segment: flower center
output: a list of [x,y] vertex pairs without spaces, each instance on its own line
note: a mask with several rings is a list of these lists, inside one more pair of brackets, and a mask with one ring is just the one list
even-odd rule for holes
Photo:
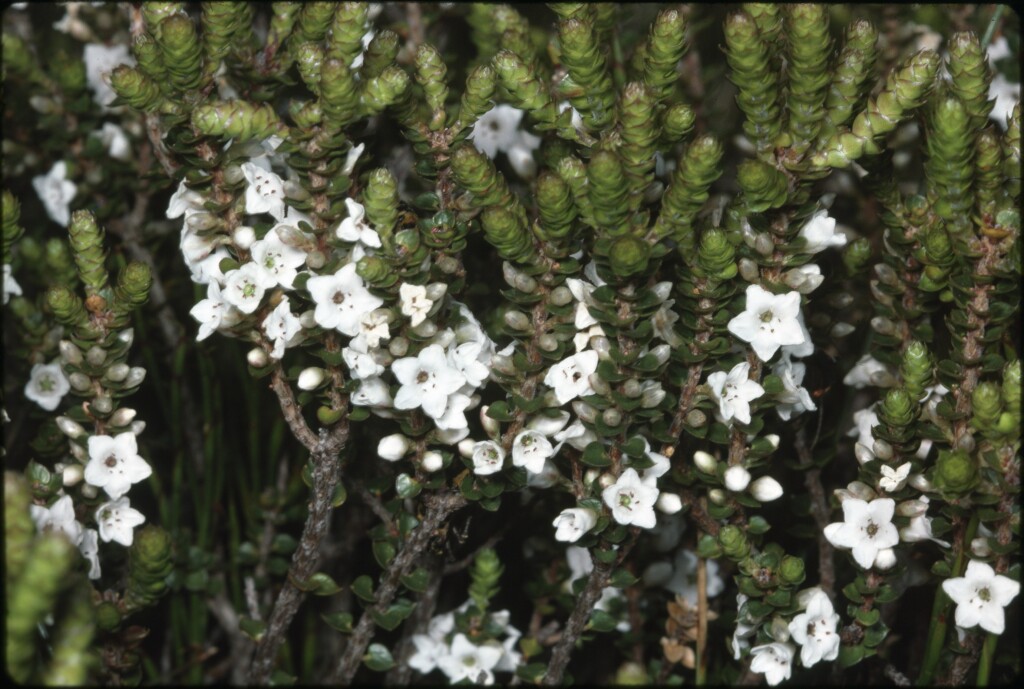
[[53,392],[55,385],[55,381],[51,377],[47,375],[40,378],[38,384],[41,391],[46,392]]
[[416,379],[417,383],[424,383],[428,381],[430,376],[426,371],[420,371]]
[[867,528],[866,526],[866,531],[869,537],[874,537],[880,528],[872,522],[869,522]]
[[985,587],[978,590],[978,597],[983,601],[988,603],[991,599],[991,595],[990,591],[988,587]]
[[114,468],[117,464],[117,458],[112,454],[106,458],[104,462],[105,465],[110,468]]
[[634,499],[634,495],[628,491],[624,491],[619,494],[619,502],[620,506],[628,509],[632,509],[631,505]]
[[763,323],[767,323],[771,321],[774,317],[772,310],[765,310],[760,314],[760,319]]
[[334,303],[338,305],[342,304],[345,300],[345,296],[343,292],[339,291],[334,294],[332,299]]
[[256,290],[256,286],[252,283],[246,283],[242,288],[242,296],[246,298],[250,298],[254,297]]

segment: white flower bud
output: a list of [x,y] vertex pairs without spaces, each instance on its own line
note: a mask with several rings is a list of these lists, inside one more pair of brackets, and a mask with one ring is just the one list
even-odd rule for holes
[[778,449],[780,442],[780,437],[776,434],[768,434],[763,437],[767,441],[771,444],[773,451]]
[[841,321],[834,324],[830,331],[831,336],[835,338],[842,338],[847,336],[855,331],[855,326]]
[[64,363],[71,365],[80,365],[83,360],[83,356],[81,350],[71,342],[66,340],[61,340],[59,344],[59,349],[60,355]]
[[596,394],[603,396],[610,396],[611,392],[611,386],[596,372],[588,375],[588,382]]
[[588,486],[598,479],[600,472],[596,469],[592,468],[585,471],[583,479],[584,485]]
[[571,291],[563,285],[551,291],[549,295],[549,299],[550,303],[556,306],[563,306],[571,302],[573,299]]
[[572,402],[573,410],[581,420],[587,423],[595,423],[597,416],[597,410],[590,405],[578,400]]
[[408,352],[409,344],[409,340],[402,336],[398,336],[391,339],[388,344],[388,352],[397,358],[404,357]]
[[236,164],[226,165],[224,169],[224,180],[227,184],[232,185],[236,184],[244,180],[244,173],[240,165]]
[[472,458],[474,449],[477,443],[478,442],[468,437],[458,442],[457,447],[460,455],[466,458]]
[[742,466],[736,465],[728,468],[724,474],[724,482],[727,489],[733,492],[740,492],[746,489],[750,482],[751,477],[748,471]]
[[443,459],[441,454],[436,451],[427,451],[423,456],[421,464],[422,469],[427,472],[434,472],[443,468]]
[[766,233],[760,233],[756,235],[753,249],[764,256],[770,256],[774,251],[775,245],[770,235]]
[[104,377],[110,381],[115,382],[119,382],[123,381],[127,378],[130,368],[127,364],[122,363],[118,363],[109,367],[106,372]]
[[136,387],[142,383],[146,375],[146,369],[142,367],[131,367],[124,381],[124,385],[129,388]]
[[775,500],[783,495],[783,487],[773,478],[769,476],[764,476],[752,482],[750,486],[750,492],[753,497],[761,502],[770,502]]
[[442,282],[434,282],[436,283],[431,283],[426,286],[426,298],[435,302],[441,299],[446,294],[447,288],[447,284]]
[[870,501],[876,498],[877,494],[871,486],[865,483],[858,481],[854,481],[847,485],[847,489],[855,498],[866,501]]
[[614,477],[607,473],[600,475],[598,483],[602,489],[607,488],[612,485],[613,485],[617,482]]
[[101,366],[106,360],[107,356],[107,352],[96,344],[88,349],[85,355],[85,358],[88,363],[93,366]]
[[248,250],[254,242],[256,238],[255,233],[253,228],[248,226],[242,225],[235,229],[232,236],[233,241],[237,248],[243,250]]
[[551,333],[545,333],[538,338],[537,343],[538,347],[543,351],[552,352],[558,349],[558,340]]
[[908,480],[908,484],[912,487],[922,492],[930,492],[934,491],[934,487],[932,483],[926,479],[924,475],[920,473],[916,473],[911,475]]
[[660,383],[654,383],[653,385],[643,386],[641,397],[641,407],[647,409],[653,408],[657,406],[663,401],[666,396],[666,391],[661,387]]
[[900,516],[909,517],[916,517],[926,514],[929,504],[926,497],[923,499],[916,499],[904,501],[897,504],[895,509],[895,513]]
[[743,257],[738,262],[738,271],[743,280],[753,283],[759,282],[759,269],[756,263],[750,259]]
[[840,292],[832,295],[826,300],[829,306],[837,310],[841,310],[846,308],[852,304],[855,298],[848,292]]
[[664,302],[671,294],[673,283],[670,281],[663,281],[655,284],[651,289],[659,302]]
[[393,462],[398,460],[404,456],[408,451],[410,447],[410,443],[408,438],[401,434],[396,433],[383,437],[379,442],[377,449],[378,455],[384,460]]
[[515,282],[521,274],[512,264],[506,261],[502,261],[502,271],[505,282],[510,286],[515,286]]
[[515,310],[510,310],[505,312],[504,317],[505,324],[511,329],[517,331],[525,331],[529,330],[531,326],[531,322],[528,316],[521,311]]
[[640,382],[635,377],[622,382],[622,394],[629,398],[633,399],[640,396],[642,394],[642,390]]
[[880,334],[889,336],[893,336],[897,334],[896,327],[893,321],[887,318],[879,316],[871,318],[870,324],[873,329]]
[[316,327],[315,310],[311,309],[301,313],[298,318],[302,328],[308,329]]
[[669,359],[671,355],[671,347],[667,344],[661,344],[650,350],[650,354],[654,355],[659,365],[666,363]]
[[88,499],[92,499],[98,496],[98,488],[88,483],[84,483],[81,488],[81,492],[82,496]]
[[70,443],[69,446],[72,456],[80,462],[87,463],[90,459],[90,458],[86,449],[76,443]]
[[325,372],[322,368],[316,367],[309,367],[302,370],[299,375],[297,382],[299,389],[308,391],[316,389],[322,383],[325,378]]
[[81,482],[84,476],[84,465],[77,463],[69,465],[62,470],[62,479],[64,487],[71,487]]
[[493,439],[497,437],[500,433],[500,422],[486,414],[489,409],[489,404],[480,408],[480,417],[481,423],[486,433]]
[[492,368],[501,373],[508,375],[515,375],[516,371],[515,367],[510,356],[496,354],[492,357],[491,364]]
[[308,252],[306,256],[305,262],[308,267],[313,270],[319,270],[327,263],[327,257],[324,252],[318,249],[313,249]]
[[108,395],[104,394],[96,397],[89,405],[90,411],[102,415],[110,414],[113,409],[113,401]]
[[453,274],[459,269],[460,263],[453,257],[445,255],[437,259],[435,264],[442,273],[449,274]]
[[56,423],[60,431],[72,439],[80,437],[86,433],[85,429],[81,425],[67,417],[63,416],[58,416],[56,419]]
[[599,358],[602,360],[608,360],[610,357],[611,342],[607,337],[601,336],[596,337],[592,337],[590,341],[591,348],[598,353]]
[[780,616],[776,615],[772,620],[769,633],[772,638],[777,642],[782,643],[788,642],[790,638],[790,634],[787,621]]
[[77,372],[71,374],[67,377],[72,388],[80,392],[84,392],[89,390],[91,386],[91,379],[87,375]]
[[188,215],[186,219],[186,224],[191,230],[200,231],[206,231],[215,228],[220,222],[218,217],[211,213],[204,211],[197,211]]
[[659,496],[656,502],[656,507],[662,512],[670,515],[679,512],[683,507],[681,499],[679,495],[672,493],[668,493],[662,492]]
[[257,347],[250,350],[247,355],[248,364],[254,368],[263,368],[270,362],[266,352],[261,347]]
[[438,333],[438,326],[430,319],[426,319],[410,330],[422,339],[429,339]]
[[974,451],[976,443],[973,436],[970,432],[966,432],[957,440],[957,449],[970,453]]
[[875,456],[884,461],[887,461],[893,457],[893,448],[889,443],[884,440],[878,439],[873,441],[872,451]]
[[874,567],[878,569],[885,570],[891,569],[897,562],[895,551],[891,548],[886,548],[879,551],[876,556],[874,563]]
[[121,427],[126,426],[132,422],[137,414],[136,410],[127,407],[123,407],[114,412],[110,419],[110,424],[116,427]]
[[718,462],[712,455],[704,451],[698,451],[694,452],[694,460],[695,464],[699,470],[705,473],[711,474],[715,472]]
[[991,547],[990,549],[988,538],[984,537],[977,537],[971,540],[970,548],[972,553],[975,557],[982,558],[988,557],[992,552]]
[[870,450],[864,445],[860,443],[857,443],[854,448],[855,456],[859,463],[863,465],[873,460],[874,456]]
[[129,428],[130,432],[137,436],[141,434],[145,430],[146,426],[146,422],[141,420],[137,420],[132,422]]
[[622,421],[622,413],[616,408],[612,407],[605,410],[602,414],[602,420],[604,424],[610,427],[618,426]]
[[717,505],[722,505],[726,503],[728,497],[726,492],[718,488],[714,488],[708,491],[708,497],[711,502]]

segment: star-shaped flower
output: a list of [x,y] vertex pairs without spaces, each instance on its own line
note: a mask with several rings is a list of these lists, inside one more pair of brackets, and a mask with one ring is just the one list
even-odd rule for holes
[[491,355],[482,341],[463,343],[449,349],[447,355],[450,365],[464,375],[468,385],[475,389],[481,386],[489,379],[490,371],[486,362],[490,361]]
[[55,361],[49,364],[34,364],[30,372],[29,380],[24,389],[25,396],[47,411],[52,411],[58,407],[64,395],[70,391],[70,385],[58,362]]
[[805,343],[805,336],[798,319],[800,312],[800,294],[794,291],[783,295],[775,295],[756,285],[749,285],[746,291],[746,309],[729,321],[727,327],[730,332],[741,339],[750,343],[759,358],[766,363],[782,345],[796,345]]
[[380,377],[361,380],[359,389],[353,393],[350,398],[351,403],[355,406],[380,407],[388,407],[392,406],[393,402],[388,386]]
[[428,416],[438,419],[444,412],[450,395],[458,391],[466,381],[464,376],[449,365],[443,349],[437,344],[423,348],[416,357],[405,357],[392,363],[391,368],[401,385],[395,397],[395,408],[400,409],[410,409],[421,407]]
[[426,286],[403,283],[400,287],[399,293],[401,304],[401,311],[403,315],[410,317],[411,326],[415,327],[424,321],[433,305],[433,301],[427,298]]
[[55,222],[64,227],[70,223],[70,205],[77,191],[77,186],[67,178],[67,163],[62,160],[54,164],[46,175],[34,177],[32,183],[49,217]]
[[609,507],[616,522],[650,529],[656,525],[656,517],[654,507],[660,491],[656,487],[644,483],[634,469],[628,467],[618,478],[616,483],[604,489],[602,493],[603,500]]
[[900,538],[905,542],[916,542],[928,539],[945,548],[949,548],[951,543],[934,537],[932,530],[932,519],[926,516],[930,500],[927,496],[923,495],[909,504],[915,509],[909,510],[904,509],[909,503],[900,503],[900,513],[905,515],[909,511],[910,521],[908,525],[900,530]]
[[288,297],[283,297],[277,307],[265,317],[262,325],[265,336],[273,342],[273,348],[270,354],[271,359],[279,360],[283,357],[284,351],[288,343],[303,330],[300,321],[291,311]]
[[127,547],[132,545],[134,537],[134,528],[144,523],[145,519],[144,515],[132,508],[127,497],[123,497],[100,505],[96,511],[96,517],[98,524],[100,538],[105,542],[115,541]]
[[833,246],[844,246],[848,240],[842,232],[836,233],[836,220],[828,216],[827,211],[820,210],[801,228],[799,236],[804,238],[806,243],[802,251],[806,253],[816,253]]
[[88,437],[89,461],[85,468],[84,477],[87,483],[103,489],[113,499],[119,498],[129,491],[130,486],[149,477],[152,473],[151,467],[138,453],[136,437],[133,432],[125,432],[113,437],[105,435]]
[[811,667],[821,660],[830,661],[835,660],[839,653],[840,639],[836,629],[840,619],[827,595],[819,590],[811,594],[804,612],[795,616],[789,624],[790,637],[801,646],[801,661],[804,667]]
[[288,213],[288,209],[285,204],[284,186],[281,177],[269,170],[253,162],[247,162],[240,166],[248,184],[245,193],[245,212],[249,214],[269,213],[273,217],[280,222],[284,220]]
[[569,508],[563,510],[555,519],[552,524],[556,529],[555,537],[557,541],[568,542],[575,542],[584,534],[596,525],[597,515],[593,510],[586,508]]
[[306,259],[306,253],[300,249],[285,243],[281,238],[276,228],[273,228],[260,240],[253,243],[250,248],[253,261],[259,265],[274,278],[275,283],[287,289],[291,289],[299,267],[304,266]]
[[465,435],[468,435],[468,423],[465,416],[465,412],[474,401],[469,395],[460,392],[456,392],[449,396],[447,402],[444,412],[438,417],[434,419],[436,427],[442,431],[465,431]]
[[724,423],[735,419],[741,423],[746,424],[751,423],[750,408],[750,402],[760,397],[765,393],[762,386],[749,378],[750,364],[745,361],[734,366],[728,374],[721,371],[711,373],[708,377],[707,383],[711,390],[712,395],[719,403],[718,413]]
[[912,467],[911,462],[907,462],[896,468],[887,465],[881,465],[881,477],[879,480],[879,485],[880,489],[891,493],[899,490],[905,485]]
[[187,217],[192,212],[198,211],[203,209],[204,197],[198,192],[186,186],[185,180],[181,180],[175,193],[171,196],[165,214],[168,219],[174,219],[183,216]]
[[382,246],[381,240],[378,234],[365,219],[365,210],[364,206],[350,198],[346,198],[345,202],[348,213],[348,217],[341,221],[336,230],[336,236],[344,241],[360,243],[367,247],[378,248]]
[[75,518],[74,504],[70,495],[64,495],[53,503],[49,508],[36,505],[30,505],[30,513],[38,531],[42,532],[51,531],[64,533],[72,543],[77,546],[83,541],[83,527]]
[[222,326],[226,327],[237,323],[241,315],[234,307],[226,302],[223,298],[220,285],[216,281],[212,281],[208,284],[207,298],[200,301],[190,310],[190,314],[200,325],[196,340],[201,342]]
[[85,529],[82,540],[79,546],[80,553],[89,562],[90,566],[88,574],[88,578],[95,580],[101,577],[101,568],[98,555],[98,532],[94,529]]
[[543,383],[554,389],[559,405],[564,404],[577,397],[592,394],[594,391],[589,381],[589,376],[596,371],[599,359],[597,352],[592,350],[587,350],[576,354],[558,363],[551,366],[546,374]]
[[541,433],[531,430],[523,430],[513,440],[512,454],[513,464],[516,466],[525,467],[529,473],[538,474],[543,471],[545,462],[548,458],[554,455],[553,447],[548,439]]
[[757,673],[764,674],[768,684],[773,686],[778,684],[782,681],[791,677],[792,671],[792,661],[795,649],[790,643],[772,643],[753,647],[751,651],[752,659],[750,665],[750,671]]
[[383,304],[383,300],[371,294],[364,285],[362,278],[356,274],[356,264],[348,263],[335,274],[310,278],[305,284],[316,304],[314,318],[319,326],[329,329],[333,328],[344,334],[354,338],[360,331],[360,324],[364,316]]
[[99,137],[102,143],[106,148],[109,156],[117,160],[126,161],[131,160],[131,150],[128,138],[123,129],[114,123],[107,122],[103,124],[102,129],[94,132],[90,135]]
[[95,100],[105,111],[117,96],[104,77],[121,64],[134,65],[135,61],[129,52],[128,46],[123,44],[117,44],[110,46],[98,43],[91,43],[84,46],[83,59],[85,66],[87,84],[95,92]]
[[836,548],[851,549],[856,563],[865,569],[871,568],[879,552],[897,545],[899,541],[899,533],[892,521],[895,509],[895,502],[890,498],[879,498],[868,502],[854,498],[843,500],[844,522],[829,523],[824,530],[824,535]]
[[8,304],[11,295],[22,295],[22,289],[15,279],[12,274],[12,267],[8,264],[3,264],[3,304]]
[[276,285],[276,280],[258,264],[250,262],[245,264],[239,268],[229,271],[225,276],[225,283],[221,294],[224,300],[245,314],[252,314],[259,306],[266,291]]
[[806,365],[800,362],[794,362],[788,357],[783,355],[779,362],[771,369],[782,381],[784,390],[776,395],[776,410],[782,420],[788,421],[792,416],[808,411],[816,410],[816,406],[807,389],[801,386],[806,373]]
[[363,315],[360,320],[358,333],[352,343],[359,341],[367,348],[378,348],[382,340],[390,340],[388,312],[382,308]]
[[494,682],[493,670],[501,658],[504,651],[501,645],[496,642],[486,642],[480,645],[473,644],[463,633],[457,633],[452,640],[449,654],[438,659],[438,668],[447,675],[451,683],[455,683],[465,679],[472,683],[488,685]]
[[479,441],[473,445],[472,452],[473,470],[476,475],[487,475],[495,473],[501,470],[505,456],[505,451],[500,445],[492,441]]
[[493,159],[499,151],[507,151],[518,143],[520,136],[518,128],[523,116],[523,111],[507,104],[499,104],[482,115],[476,122],[467,139],[473,142],[475,147],[489,157]]
[[971,559],[968,564],[964,576],[948,579],[942,583],[943,590],[957,605],[955,613],[955,622],[959,627],[970,628],[977,626],[993,634],[1002,634],[1005,627],[1005,614],[1004,609],[1020,591],[1020,583],[1002,575],[997,575],[990,565]]

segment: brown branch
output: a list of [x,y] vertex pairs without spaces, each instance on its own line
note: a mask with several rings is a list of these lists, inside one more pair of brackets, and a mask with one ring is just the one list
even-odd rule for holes
[[278,363],[271,375],[271,388],[277,396],[285,419],[294,437],[312,453],[317,449],[319,442],[317,435],[312,431],[301,414],[301,408],[297,402],[292,388],[285,379],[281,366]]
[[818,547],[819,586],[831,596],[834,592],[835,583],[834,556],[834,548],[824,534],[825,528],[830,522],[830,509],[821,480],[821,469],[813,466],[813,461],[806,437],[806,428],[802,426],[797,430],[794,444],[801,466],[804,470],[804,482],[811,498],[810,507],[811,514],[815,522]]
[[389,564],[381,579],[381,584],[375,594],[376,602],[365,610],[349,638],[349,642],[336,668],[327,679],[328,684],[349,685],[358,670],[364,653],[374,634],[373,613],[383,613],[389,608],[399,588],[401,578],[422,554],[437,530],[450,515],[467,504],[467,500],[459,493],[452,492],[432,496],[427,499],[427,511],[421,523],[417,526],[404,546]]
[[394,532],[393,522],[393,518],[391,514],[384,506],[378,497],[369,491],[362,482],[356,481],[353,486],[354,492],[386,526],[389,532]]

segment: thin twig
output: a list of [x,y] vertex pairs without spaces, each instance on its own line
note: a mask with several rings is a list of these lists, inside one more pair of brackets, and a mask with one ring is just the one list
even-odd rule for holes
[[514,522],[508,519],[499,530],[499,531],[492,535],[481,545],[465,557],[455,562],[449,563],[444,566],[443,573],[446,576],[461,571],[470,565],[481,551],[487,549],[492,548],[502,539],[509,528]]
[[381,614],[389,608],[399,588],[401,578],[424,551],[441,524],[453,513],[467,504],[467,499],[457,492],[434,495],[427,499],[427,511],[422,521],[412,533],[408,541],[389,564],[381,579],[381,583],[375,594],[376,602],[365,610],[349,638],[348,644],[334,671],[327,679],[327,683],[346,685],[350,684],[360,665],[363,655],[373,636],[375,623],[373,617],[374,613]]
[[392,515],[384,506],[380,499],[366,488],[362,482],[357,481],[353,483],[353,489],[356,494],[386,526],[390,533],[393,529],[393,519]]
[[231,669],[231,683],[236,685],[244,683],[245,664],[244,660],[248,657],[252,650],[253,642],[241,632],[239,625],[239,617],[230,601],[222,591],[215,596],[207,598],[207,608],[216,620],[228,639],[229,647],[229,660],[225,665]]
[[[707,589],[707,567],[705,559],[698,557],[697,567],[698,619],[698,632],[696,642],[696,673],[695,684],[699,686],[704,684],[706,679],[705,659],[707,640],[708,608]],[[698,533],[698,542],[700,535]]]
[[830,510],[821,479],[821,470],[813,466],[813,461],[806,437],[806,428],[802,426],[796,432],[794,444],[801,466],[804,470],[804,482],[811,498],[810,511],[815,522],[818,545],[819,573],[819,586],[831,596],[834,592],[835,580],[834,557],[834,548],[824,534],[825,528],[830,522]]

